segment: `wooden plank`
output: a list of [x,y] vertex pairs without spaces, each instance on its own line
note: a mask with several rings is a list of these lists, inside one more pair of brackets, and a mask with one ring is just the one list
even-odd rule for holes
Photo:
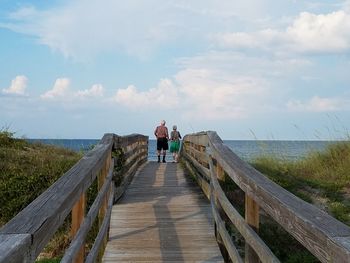
[[197,132],[199,133],[189,134],[184,136],[183,140],[186,141],[193,143],[197,145],[200,145],[205,147],[208,146],[208,137],[206,132]]
[[[246,194],[245,195],[245,220],[247,224],[249,224],[252,229],[256,232],[258,232],[259,228],[259,207],[257,203],[251,198]],[[252,247],[248,244],[246,242],[245,249],[245,262],[250,263],[259,263],[259,258]]]
[[[47,190],[5,225],[0,231],[0,235],[15,234],[19,238],[23,235],[28,235],[31,237],[30,252],[26,253],[26,258],[21,261],[29,260],[30,262],[35,260],[43,248],[62,224],[74,205],[95,179],[104,164],[107,157],[111,154],[112,147],[116,148],[119,141],[126,145],[131,141],[138,141],[140,145],[148,145],[148,136],[134,135],[122,137],[112,134],[105,134],[101,141],[64,175]],[[27,247],[24,247],[24,242],[16,242],[13,237],[10,241],[15,243],[8,248],[14,251],[27,251]],[[8,251],[8,255],[16,252]],[[145,157],[148,153],[143,153]],[[5,243],[8,246],[9,241]]]
[[36,199],[18,214],[1,229],[0,234],[29,234],[32,236],[31,255],[31,260],[35,260],[43,248],[47,243],[70,212],[73,206],[93,181],[103,164],[103,161],[106,157],[112,146],[112,136],[106,134],[95,148],[90,151],[75,165],[64,175]]
[[115,192],[114,198],[114,202],[117,202],[119,199],[124,193],[126,189],[129,185],[132,180],[134,175],[137,171],[138,169],[142,167],[142,166],[146,161],[146,159],[144,155],[142,155],[142,157],[133,163],[129,168],[127,172],[123,174],[123,179],[121,183],[116,187]]
[[31,235],[27,234],[0,234],[0,262],[3,263],[31,262],[30,255]]
[[210,174],[209,169],[201,165],[196,159],[189,155],[185,152],[183,155],[187,160],[191,162],[191,163],[202,176],[208,182],[210,182]]
[[210,205],[198,186],[186,177],[179,164],[172,163],[160,164],[153,162],[148,162],[136,175],[123,196],[113,208],[110,224],[109,241],[102,262],[115,262],[119,261],[130,262],[140,261],[157,262],[171,261],[190,262],[198,261],[215,262],[223,262],[222,256],[215,240],[212,217],[210,210]]
[[79,249],[85,242],[86,237],[93,224],[95,219],[98,214],[100,208],[105,197],[110,189],[113,175],[113,166],[114,162],[113,160],[109,170],[108,175],[105,181],[96,198],[91,206],[89,211],[84,220],[83,225],[82,225],[72,241],[69,247],[65,252],[65,254],[60,263],[68,263],[72,262]]
[[[195,177],[198,184],[201,188],[204,193],[209,200],[210,197],[210,186],[207,180],[206,180],[194,170],[192,163],[186,158],[184,161],[186,167]],[[186,154],[183,154],[183,156],[186,156]]]
[[226,146],[222,142],[222,141],[215,132],[208,132],[209,142],[211,153],[237,185],[257,202],[259,206],[292,235],[322,262],[347,262],[350,257],[350,228],[316,207],[302,200],[271,181],[262,174],[243,161]]
[[[85,216],[86,202],[86,195],[84,192],[81,196],[81,197],[77,203],[74,206],[72,210],[72,217],[71,232],[71,236],[73,240],[80,227],[83,221]],[[75,257],[72,257],[72,262],[78,263],[82,263],[84,260],[84,247],[82,243],[81,246],[79,246],[75,255]]]
[[243,261],[239,254],[238,250],[237,250],[232,241],[231,237],[228,233],[225,227],[225,223],[220,217],[219,212],[216,207],[215,202],[214,191],[211,191],[211,195],[212,195],[210,199],[212,211],[214,217],[218,232],[218,234],[226,249],[229,255],[232,262],[243,263]]
[[216,178],[212,162],[210,161],[212,183],[217,199],[225,213],[234,225],[244,238],[246,243],[250,244],[254,249],[259,256],[261,262],[266,263],[278,263],[280,262],[254,230],[245,222],[245,220],[233,206],[227,198],[224,192],[221,188],[217,179]]
[[[202,150],[198,150],[196,148],[192,147],[190,148],[192,149],[186,149],[186,151],[190,151],[191,153],[191,157],[193,154],[193,159],[194,157],[197,161],[199,163],[205,167],[205,168],[209,168],[208,161],[208,157],[206,152],[204,151],[203,150],[203,148],[199,148]],[[204,149],[205,150],[205,147]]]
[[[101,226],[99,230],[98,234],[92,247],[86,259],[85,263],[91,263],[95,262],[95,261],[98,256],[100,252],[101,246],[102,246],[106,236],[108,235],[109,223],[110,223],[111,213],[113,205],[114,197],[113,198],[114,193],[113,188],[111,188],[111,192],[108,201],[108,208],[107,210]],[[104,252],[103,250],[102,253]]]

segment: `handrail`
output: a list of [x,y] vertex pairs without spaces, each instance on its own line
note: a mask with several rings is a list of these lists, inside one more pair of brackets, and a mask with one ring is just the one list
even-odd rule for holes
[[[147,160],[148,137],[137,134],[126,136],[120,136],[113,134],[105,134],[101,140],[92,150],[88,152],[67,172],[43,193],[0,229],[0,263],[19,262],[34,262],[42,250],[65,220],[68,215],[72,210],[72,229],[76,224],[77,228],[73,230],[74,234],[73,240],[62,261],[67,262],[82,262],[84,258],[83,248],[88,230],[90,229],[97,214],[100,222],[100,231],[97,237],[93,248],[87,258],[94,260],[105,244],[111,207],[115,198],[115,190],[121,196],[131,178],[139,166]],[[85,192],[95,180],[98,180],[99,192],[94,202],[85,218]],[[120,183],[124,187],[114,186],[113,179],[115,172],[114,166],[117,162],[122,163],[122,174],[125,179]],[[120,156],[112,158],[112,154],[117,150],[123,154],[123,161]]]
[[[227,147],[213,130],[194,134],[186,135],[183,140],[183,145],[181,153],[184,158],[184,163],[194,173],[205,194],[212,197],[213,210],[218,232],[219,241],[225,246],[229,256],[237,254],[227,241],[226,230],[221,223],[222,219],[220,215],[225,214],[245,239],[246,243],[246,257],[245,262],[268,262],[280,262],[263,242],[255,231],[259,228],[259,209],[261,208],[289,233],[296,238],[299,242],[322,262],[349,262],[350,254],[350,228],[316,207],[302,200],[273,182],[242,160]],[[226,197],[217,179],[222,180],[226,173],[245,193],[245,218],[243,219]],[[208,183],[207,177],[211,178]]]

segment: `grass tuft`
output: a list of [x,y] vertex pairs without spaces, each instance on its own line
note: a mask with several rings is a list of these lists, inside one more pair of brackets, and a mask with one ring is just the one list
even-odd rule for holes
[[4,205],[0,205],[0,226],[4,224],[8,221],[24,208],[43,192],[76,163],[82,156],[70,150],[62,148],[40,144],[31,144],[22,139],[13,138],[14,133],[4,130],[0,130],[0,199]]
[[267,176],[276,183],[308,202],[312,203],[329,213],[336,218],[350,226],[350,141],[342,141],[330,145],[322,152],[313,152],[303,159],[294,161],[282,160],[273,156],[263,156],[256,159],[251,163],[255,168]]

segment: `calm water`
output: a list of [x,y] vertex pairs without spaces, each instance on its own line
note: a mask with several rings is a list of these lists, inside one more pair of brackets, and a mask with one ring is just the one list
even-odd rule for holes
[[[243,159],[249,161],[260,155],[265,154],[275,155],[282,158],[294,160],[303,157],[312,151],[322,151],[332,142],[326,141],[276,141],[240,140],[224,140],[224,143],[239,156]],[[90,149],[100,140],[86,139],[27,139],[31,142],[41,142],[46,144],[50,144],[67,148],[77,151],[85,151]],[[156,140],[150,140],[149,143],[149,153],[148,151],[149,160],[156,160]],[[166,160],[170,161],[172,159],[169,153]]]

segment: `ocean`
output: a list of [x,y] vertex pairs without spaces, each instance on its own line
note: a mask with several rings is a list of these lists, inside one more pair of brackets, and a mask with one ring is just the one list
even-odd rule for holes
[[[328,145],[332,143],[331,141],[290,141],[268,140],[223,140],[224,144],[226,145],[242,159],[248,161],[252,160],[257,157],[263,155],[274,155],[284,159],[291,160],[299,159],[314,151],[323,151]],[[49,144],[66,148],[76,151],[80,151],[84,152],[90,149],[100,141],[96,139],[26,139],[30,142],[40,142],[45,144]],[[157,160],[156,151],[156,140],[149,140],[148,159],[151,160]],[[167,161],[171,161],[173,159],[169,153],[167,155]]]

